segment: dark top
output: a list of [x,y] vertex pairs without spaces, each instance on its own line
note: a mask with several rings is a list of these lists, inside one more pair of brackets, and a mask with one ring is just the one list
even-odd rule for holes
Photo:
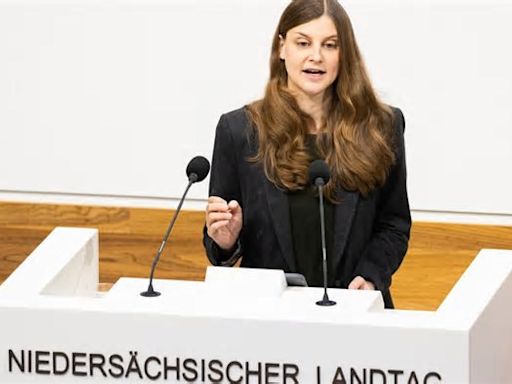
[[[321,236],[321,226],[318,191],[313,186],[306,186],[303,190],[288,192],[288,200],[290,212],[290,217],[293,247],[297,268],[297,272],[304,275],[309,286],[323,286],[323,260]],[[333,267],[331,262],[331,257],[333,241],[334,217],[334,205],[324,198],[324,208],[326,243],[328,271],[328,281],[333,279]],[[316,143],[316,135],[311,134],[306,136],[305,142],[311,161],[313,161],[321,158],[317,150]]]
[[[243,226],[235,248],[225,253],[208,235],[205,226],[203,240],[208,258],[213,265],[232,265],[241,257],[240,267],[281,269],[287,272],[299,272],[293,247],[290,212],[287,193],[266,178],[262,165],[247,160],[257,153],[258,145],[256,134],[244,107],[222,115],[217,127],[212,160],[209,195],[219,196],[227,201],[234,200],[239,202],[243,210]],[[332,277],[329,281],[329,287],[344,288],[358,275],[374,283],[376,288],[382,292],[386,308],[393,308],[390,290],[392,275],[399,267],[407,250],[411,221],[406,185],[406,166],[403,134],[405,123],[401,110],[392,107],[394,131],[393,147],[396,155],[396,161],[390,170],[384,185],[376,188],[364,198],[358,192],[345,190],[341,185],[336,186],[335,194],[341,203],[334,205],[334,235],[331,262]]]

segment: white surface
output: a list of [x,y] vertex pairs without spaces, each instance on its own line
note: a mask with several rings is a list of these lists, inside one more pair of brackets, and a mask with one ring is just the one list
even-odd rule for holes
[[[222,112],[238,107],[261,95],[267,75],[267,47],[280,10],[279,1],[77,1],[1,1],[0,6],[0,123],[3,139],[0,143],[0,190],[81,193],[129,196],[180,197],[186,181],[185,166],[194,155],[201,154],[210,157],[215,126]],[[206,197],[207,182],[191,190],[191,197]],[[242,36],[238,31],[258,31]]]
[[[512,320],[512,312],[510,309],[510,303],[512,303],[512,279],[509,278],[490,298],[487,306],[482,314],[474,324],[472,330],[470,337],[470,354],[471,358],[470,365],[471,368],[470,373],[472,382],[481,383],[487,382],[492,383],[506,383],[511,382],[510,364],[512,360],[512,338],[510,337]],[[500,264],[504,258],[510,259],[511,255],[502,252]]]
[[[159,198],[181,196],[186,162],[195,154],[211,155],[215,125],[221,113],[238,107],[260,96],[266,83],[269,45],[278,18],[287,0],[111,1],[84,0],[64,1],[0,1],[0,125],[3,131],[0,146],[0,190],[18,192],[67,193],[75,203],[81,203],[79,194],[126,197]],[[512,184],[508,168],[512,161],[512,110],[509,96],[512,91],[512,53],[503,47],[504,36],[512,35],[512,1],[434,1],[348,0],[343,2],[353,21],[354,28],[373,80],[384,100],[402,108],[408,121],[406,134],[411,206],[414,210],[498,214],[512,214]],[[207,193],[207,181],[191,189],[190,198],[204,199]]]
[[[386,371],[387,383],[395,380],[389,370],[401,370],[403,382],[414,373],[420,383],[429,372],[439,372],[442,382],[432,378],[426,383],[511,383],[512,376],[508,366],[512,358],[512,312],[509,304],[512,296],[512,251],[485,250],[480,253],[437,312],[384,310],[380,293],[331,289],[329,295],[339,303],[335,307],[321,308],[314,304],[323,292],[317,288],[283,288],[280,271],[210,268],[207,282],[155,280],[155,288],[163,294],[155,298],[143,298],[139,293],[147,288],[147,279],[122,278],[107,294],[84,297],[77,290],[76,297],[68,297],[72,279],[58,279],[51,296],[42,292],[48,281],[55,281],[49,272],[41,274],[41,262],[56,276],[65,270],[83,280],[97,279],[97,272],[90,268],[69,269],[69,265],[75,265],[98,258],[97,235],[94,230],[61,228],[53,232],[0,288],[0,383],[75,383],[77,379],[70,374],[60,377],[23,373],[16,367],[9,373],[9,349],[20,355],[20,350],[52,352],[98,354],[109,357],[118,354],[123,357],[126,370],[132,352],[137,352],[139,361],[143,362],[151,356],[170,359],[220,360],[224,365],[231,361],[247,362],[253,368],[259,363],[294,364],[300,368],[300,383],[331,383],[338,366],[348,375],[351,368],[360,374],[371,374],[370,368]],[[80,377],[81,382],[106,382],[112,378],[103,378],[96,370],[97,376]],[[123,383],[141,382],[135,373],[123,377]],[[183,377],[169,377],[166,382],[183,383]],[[221,278],[228,276],[233,283],[231,293],[227,291],[228,283]],[[23,285],[33,287],[19,292],[15,287]],[[250,285],[244,284],[244,275],[252,281]],[[321,367],[320,382],[317,378],[317,366]],[[51,363],[43,364],[39,368],[50,369]],[[267,285],[282,287],[265,291]],[[54,257],[69,252],[66,257]],[[262,294],[256,294],[259,284]],[[244,298],[243,290],[250,294]]]
[[237,270],[233,268],[218,268],[209,266],[207,269],[204,282],[205,288],[212,295],[229,295],[234,297],[235,299],[260,297],[279,298],[283,293],[287,286],[286,280],[283,271],[279,270],[270,270],[260,271],[256,269],[251,269],[245,268]]
[[0,293],[5,296],[11,296],[18,297],[22,296],[35,297],[41,294],[46,295],[73,296],[95,296],[97,287],[99,271],[98,258],[98,234],[96,229],[63,228],[56,228],[49,237],[34,250],[27,258],[3,283],[0,287]]

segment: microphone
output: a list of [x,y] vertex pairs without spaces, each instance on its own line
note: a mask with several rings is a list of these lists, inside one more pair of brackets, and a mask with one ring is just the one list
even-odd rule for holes
[[192,183],[199,182],[205,179],[208,174],[210,169],[210,165],[209,161],[205,158],[201,156],[196,156],[191,160],[187,166],[186,170],[186,174],[188,178]]
[[153,260],[150,275],[148,289],[145,291],[140,293],[141,296],[148,297],[155,297],[160,295],[161,293],[154,290],[152,282],[155,270],[168,239],[168,238],[180,211],[185,198],[192,184],[204,180],[208,174],[210,169],[210,164],[208,160],[201,156],[195,156],[188,164],[186,170],[186,174],[189,180],[188,184],[165,234],[163,240],[157,253]]
[[330,172],[328,167],[325,161],[321,160],[315,160],[310,164],[309,169],[309,180],[312,185],[317,186],[324,186],[330,179]]
[[323,258],[323,274],[324,292],[323,299],[316,302],[317,305],[322,306],[332,306],[336,304],[336,302],[329,299],[327,291],[327,282],[328,278],[327,269],[326,243],[325,238],[325,224],[324,211],[323,192],[323,188],[330,178],[330,171],[325,161],[321,160],[315,160],[310,164],[309,171],[309,180],[312,185],[318,188],[320,202],[319,207],[320,211],[321,231],[322,254]]

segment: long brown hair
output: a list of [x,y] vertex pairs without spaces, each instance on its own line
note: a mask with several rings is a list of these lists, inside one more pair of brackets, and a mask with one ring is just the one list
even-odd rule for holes
[[325,107],[322,134],[317,135],[317,144],[320,154],[324,157],[331,170],[331,180],[325,188],[325,195],[330,201],[337,202],[335,189],[338,184],[349,190],[357,190],[364,196],[377,186],[383,184],[395,159],[392,141],[392,125],[393,115],[391,109],[379,101],[373,89],[357,45],[349,17],[337,0],[293,0],[283,12],[273,39],[270,63],[270,79],[267,85],[264,98],[248,105],[248,114],[256,129],[259,145],[257,154],[250,160],[262,163],[267,178],[279,187],[289,190],[303,189],[307,182],[310,159],[305,144],[305,138],[312,119],[300,109],[294,97],[287,89],[287,74],[284,62],[279,57],[280,35],[284,38],[290,29],[318,18],[325,14],[332,19],[337,29],[340,52],[339,75],[326,93],[330,100]]

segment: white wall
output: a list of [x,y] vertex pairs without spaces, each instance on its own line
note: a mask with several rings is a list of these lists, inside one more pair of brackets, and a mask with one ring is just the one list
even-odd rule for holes
[[[185,185],[185,165],[194,154],[211,155],[215,125],[220,114],[261,96],[268,74],[268,53],[273,31],[287,0],[142,0],[0,1],[0,198],[29,200],[60,198],[75,203],[108,199],[110,204],[140,204],[167,206],[169,198],[179,198]],[[512,1],[415,1],[354,0],[342,2],[350,14],[373,81],[384,100],[403,109],[408,124],[406,133],[411,207],[416,211],[491,214],[509,221],[512,216],[512,183],[508,170],[512,160],[512,55],[507,45],[512,32]],[[193,188],[189,196],[202,204],[207,194],[207,182]]]

